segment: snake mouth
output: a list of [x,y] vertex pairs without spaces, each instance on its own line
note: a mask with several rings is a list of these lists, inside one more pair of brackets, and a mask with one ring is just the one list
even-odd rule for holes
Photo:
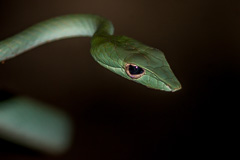
[[157,87],[147,86],[149,88],[160,90],[166,90],[164,91],[174,92],[180,90],[182,88],[180,82],[175,78],[177,77],[173,76],[170,78],[164,79],[161,77],[156,73],[151,70],[145,69],[149,72],[154,76],[150,76],[153,78],[157,81],[162,84],[160,88],[159,84]]
[[158,90],[162,90],[170,92],[175,92],[181,89],[181,86],[177,88],[173,88],[168,85],[162,81],[159,81],[165,85],[165,89],[153,87],[149,85],[146,85],[147,87],[153,89]]
[[179,82],[171,79],[172,82],[173,80],[175,84],[173,86],[173,83],[170,84],[170,83],[165,82],[161,80],[161,82],[165,84],[166,88],[168,88],[171,92],[175,92],[181,89],[182,88]]
[[181,89],[182,88],[181,85],[178,80],[173,78],[168,80],[169,81],[163,80],[159,77],[160,76],[154,75],[157,76],[158,80],[162,82],[165,86],[166,89],[172,92],[175,92]]
[[173,89],[172,88],[172,92],[175,92],[183,88],[182,87],[180,84],[179,86]]

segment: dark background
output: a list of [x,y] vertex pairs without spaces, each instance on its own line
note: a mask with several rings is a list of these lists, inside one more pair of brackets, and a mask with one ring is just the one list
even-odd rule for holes
[[42,159],[46,160],[59,159],[80,159],[84,160],[101,159],[109,160],[136,159],[140,160],[188,158],[192,159],[230,157],[238,149],[234,147],[236,143],[237,117],[239,80],[240,24],[240,1],[194,0],[109,0],[17,0],[0,0],[0,39],[6,38],[40,21],[56,16],[73,13],[89,13],[101,15],[111,20],[115,27],[115,34],[129,36],[151,46],[161,49],[165,54],[174,72],[182,84],[183,89],[174,93],[168,93],[150,89],[122,78],[98,65],[90,55],[90,38],[77,38],[62,40],[41,46],[11,60],[0,66],[0,89],[18,95],[26,95],[55,106],[67,112],[73,119],[76,127],[73,146],[67,153],[57,157],[43,154],[11,143],[0,139],[0,159],[24,159],[31,160]]

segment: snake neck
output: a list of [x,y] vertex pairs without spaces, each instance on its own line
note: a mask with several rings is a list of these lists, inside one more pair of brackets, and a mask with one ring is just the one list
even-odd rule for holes
[[38,46],[45,43],[61,39],[73,37],[80,37],[78,36],[87,37],[98,37],[112,35],[114,29],[112,23],[104,18],[99,16],[93,15],[79,14],[74,15],[69,15],[53,18],[35,25],[15,35],[0,42],[0,62],[5,60],[16,56],[28,50]]

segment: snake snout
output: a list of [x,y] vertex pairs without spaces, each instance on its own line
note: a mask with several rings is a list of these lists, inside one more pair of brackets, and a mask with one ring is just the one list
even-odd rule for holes
[[180,85],[172,89],[172,92],[175,92],[181,89],[183,87]]

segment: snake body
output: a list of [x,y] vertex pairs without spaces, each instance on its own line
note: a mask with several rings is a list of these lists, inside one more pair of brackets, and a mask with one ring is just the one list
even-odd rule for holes
[[19,33],[0,42],[0,62],[14,57],[28,50],[45,43],[65,38],[84,36],[91,37],[91,54],[98,63],[104,67],[123,77],[151,88],[167,91],[175,91],[180,89],[181,85],[172,71],[162,51],[143,44],[131,38],[124,36],[119,36],[113,35],[114,27],[110,21],[100,16],[87,14],[76,14],[74,15],[67,15],[54,18],[41,22]]

